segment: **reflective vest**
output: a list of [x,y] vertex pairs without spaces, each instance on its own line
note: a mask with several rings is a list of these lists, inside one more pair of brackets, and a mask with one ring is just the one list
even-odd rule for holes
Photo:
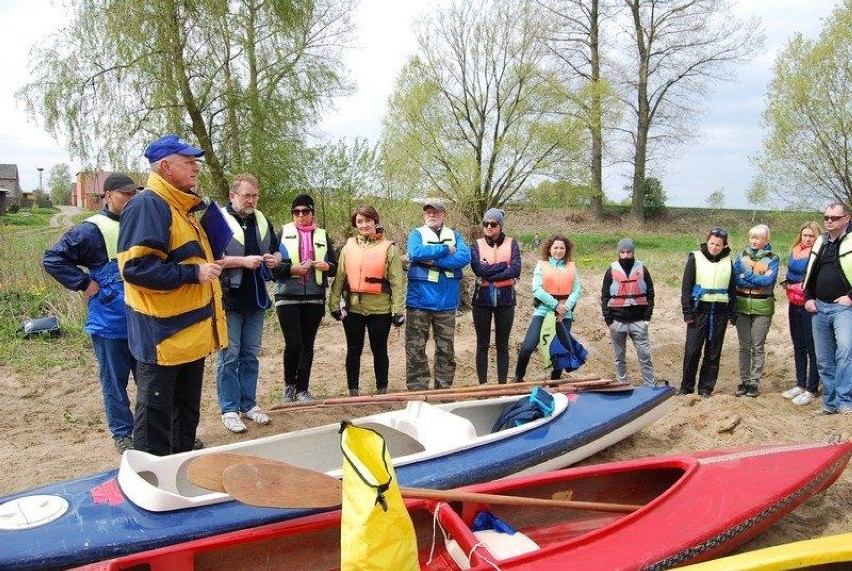
[[728,291],[732,270],[730,256],[721,259],[717,262],[713,262],[707,259],[701,251],[693,251],[693,255],[696,263],[696,284],[694,294],[698,301],[728,303]]
[[[408,275],[409,279],[425,280],[436,284],[442,271],[447,278],[452,279],[461,279],[462,275],[461,269],[453,270],[450,269],[442,270],[422,264],[417,263],[413,263],[409,265]],[[444,225],[438,234],[427,225],[424,225],[418,229],[423,245],[438,245],[443,244],[455,246],[456,243],[454,230]]]
[[102,235],[106,246],[108,259],[110,261],[116,260],[117,256],[117,247],[119,228],[119,221],[112,219],[101,213],[97,213],[85,220],[98,228]]
[[[301,264],[299,241],[299,233],[294,223],[283,224],[282,231],[281,242],[286,248],[292,262],[295,265]],[[320,228],[315,228],[312,235],[315,257],[315,261],[324,261],[328,250],[328,241],[326,231]],[[317,284],[323,284],[323,273],[320,269],[315,269],[315,278]]]
[[[848,233],[841,237],[838,252],[838,257],[840,264],[840,269],[847,282],[844,286],[852,288],[852,257],[852,234]],[[808,281],[814,262],[817,258],[823,245],[828,239],[828,234],[824,232],[816,241],[810,252],[804,283]]]
[[[505,237],[501,245],[489,246],[485,238],[480,238],[477,240],[478,248],[481,258],[491,264],[500,262],[504,262],[510,265],[512,254],[512,238]],[[516,280],[512,278],[491,282],[483,278],[480,286],[485,287],[491,284],[498,287],[513,286]]]
[[630,306],[647,305],[648,301],[646,296],[647,290],[647,284],[644,278],[645,275],[644,266],[641,261],[634,260],[630,275],[628,277],[619,262],[613,262],[611,266],[612,282],[610,288],[610,298],[607,304],[610,307],[623,307]]
[[[229,213],[226,207],[221,207],[222,213],[232,233],[232,237],[225,248],[225,255],[242,257],[246,255],[245,248],[245,231],[236,217]],[[267,219],[258,209],[254,212],[256,223],[255,229],[257,236],[257,241],[261,254],[269,253],[271,244],[271,235]],[[225,270],[227,277],[225,281],[231,289],[235,289],[240,287],[243,275],[244,268],[230,268]]]
[[566,299],[572,291],[576,274],[575,263],[572,261],[568,262],[563,266],[554,266],[544,260],[538,262],[542,279],[542,288],[556,299]]
[[361,293],[377,294],[387,290],[385,275],[388,251],[393,242],[383,239],[367,247],[358,243],[357,238],[350,236],[343,248],[344,267],[350,292]]

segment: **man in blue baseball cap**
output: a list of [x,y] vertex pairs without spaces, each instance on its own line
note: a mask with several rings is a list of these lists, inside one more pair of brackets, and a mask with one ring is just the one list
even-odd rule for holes
[[197,160],[204,152],[172,134],[163,136],[149,144],[144,153],[152,166],[145,191],[129,203],[134,207],[122,213],[118,244],[118,262],[124,280],[130,350],[137,361],[136,379],[138,388],[133,434],[135,449],[161,456],[196,448],[196,431],[199,421],[202,382],[206,356],[228,344],[219,276],[222,270],[194,213],[203,203],[194,191],[200,167]]

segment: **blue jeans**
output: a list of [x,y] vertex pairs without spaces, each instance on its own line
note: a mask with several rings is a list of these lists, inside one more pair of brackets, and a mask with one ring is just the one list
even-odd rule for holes
[[256,406],[256,395],[259,367],[258,357],[261,345],[265,313],[263,310],[245,312],[235,311],[226,311],[226,318],[228,333],[228,348],[218,351],[217,366],[217,393],[221,412],[246,412]]
[[127,339],[111,339],[96,335],[91,335],[94,350],[99,366],[99,377],[108,427],[115,440],[131,436],[134,422],[127,391],[129,376],[131,372],[136,376],[136,361],[130,353]]
[[816,300],[816,310],[812,322],[815,348],[819,372],[824,387],[823,406],[825,410],[834,412],[852,410],[852,307]]
[[816,394],[819,384],[818,366],[814,344],[812,321],[813,315],[802,307],[791,303],[788,307],[789,328],[793,347],[797,386],[810,392]]

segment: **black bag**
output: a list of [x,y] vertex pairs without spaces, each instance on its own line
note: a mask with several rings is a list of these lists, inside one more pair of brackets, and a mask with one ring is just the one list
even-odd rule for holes
[[23,325],[22,330],[24,338],[30,338],[34,336],[55,337],[59,336],[61,333],[58,317],[53,316],[44,317],[26,320]]

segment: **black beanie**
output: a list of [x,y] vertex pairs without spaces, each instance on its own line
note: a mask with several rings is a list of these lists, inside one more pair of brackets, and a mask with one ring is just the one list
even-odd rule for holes
[[309,208],[314,213],[314,201],[309,195],[305,194],[300,194],[294,198],[291,205],[291,209],[295,209],[297,207],[305,207]]

